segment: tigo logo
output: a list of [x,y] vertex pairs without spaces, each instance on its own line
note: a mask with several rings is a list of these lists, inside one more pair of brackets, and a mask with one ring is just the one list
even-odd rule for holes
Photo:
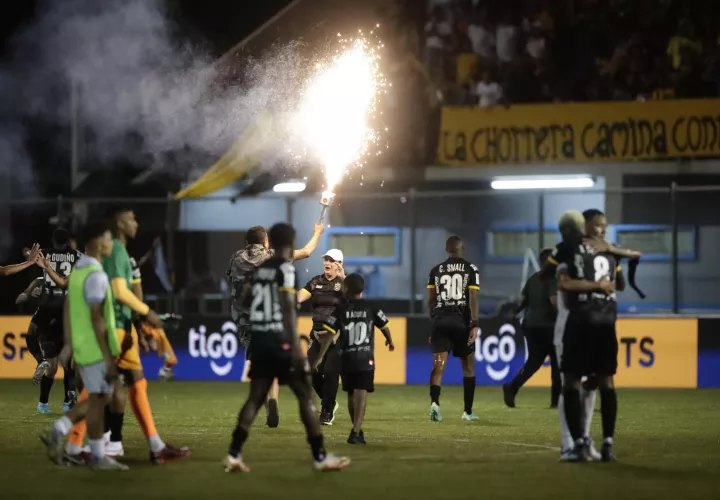
[[480,364],[484,362],[486,371],[489,377],[495,381],[502,381],[507,377],[511,369],[510,364],[516,354],[517,348],[515,336],[517,332],[513,324],[505,323],[499,327],[497,334],[489,332],[484,336],[482,330],[475,342],[475,358]]
[[191,327],[188,334],[188,343],[190,355],[195,358],[210,358],[210,365],[213,372],[218,376],[223,377],[229,374],[232,369],[234,359],[238,351],[237,326],[232,322],[228,321],[223,324],[221,328],[221,333],[213,332],[208,335],[205,325],[201,325],[196,329]]

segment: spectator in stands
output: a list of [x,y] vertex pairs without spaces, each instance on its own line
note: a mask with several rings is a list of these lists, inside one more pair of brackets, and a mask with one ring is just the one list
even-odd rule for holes
[[501,22],[497,25],[496,32],[496,48],[497,58],[500,64],[506,64],[511,63],[516,60],[517,54],[517,47],[519,36],[519,28],[512,23],[512,17],[510,11],[506,11]]
[[503,92],[502,88],[495,78],[492,77],[491,72],[486,68],[482,73],[480,79],[476,85],[475,92],[477,99],[478,106],[483,108],[495,106],[499,105],[503,98]]
[[426,41],[426,60],[430,68],[440,68],[443,72],[447,71],[448,67],[447,61],[454,44],[454,37],[452,24],[444,9],[440,7],[436,7],[433,12],[425,27]]
[[528,35],[525,47],[526,52],[532,60],[539,61],[545,59],[547,48],[547,41],[543,33],[540,29],[541,28],[533,27]]
[[671,65],[675,70],[679,70],[683,64],[687,64],[691,63],[694,57],[702,53],[702,45],[695,36],[695,29],[688,19],[682,19],[679,24],[677,33],[669,40],[667,47],[667,52]]
[[496,43],[494,27],[486,20],[485,16],[476,10],[473,20],[468,27],[468,36],[471,42],[473,51],[479,56],[482,64],[486,65],[495,60],[496,52]]

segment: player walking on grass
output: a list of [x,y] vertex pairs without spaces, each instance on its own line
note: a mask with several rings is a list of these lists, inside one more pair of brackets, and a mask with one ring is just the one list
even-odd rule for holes
[[[313,387],[316,393],[321,399],[320,421],[322,425],[332,425],[335,419],[335,414],[339,406],[336,399],[339,385],[340,367],[340,357],[328,333],[323,326],[326,320],[344,300],[342,291],[344,276],[343,261],[344,257],[342,251],[338,249],[331,249],[323,255],[323,273],[312,278],[298,293],[297,299],[299,304],[310,300],[313,309],[312,318],[313,323],[310,343],[307,354],[310,363],[319,367],[313,371],[312,378]],[[325,354],[320,355],[321,351]]]
[[[59,365],[58,356],[64,345],[63,324],[63,309],[66,297],[70,273],[82,254],[69,247],[69,234],[65,229],[59,228],[54,231],[52,238],[52,248],[45,250],[38,260],[38,264],[43,270],[43,283],[37,311],[33,316],[30,329],[38,333],[43,360],[37,368],[32,381],[40,384],[40,392],[37,413],[50,413],[48,402],[50,394]],[[75,388],[75,375],[71,366],[64,366],[64,409],[66,413],[76,401]]]
[[433,355],[433,364],[430,380],[430,396],[431,400],[430,417],[431,421],[439,422],[443,420],[440,410],[440,398],[442,377],[447,363],[448,353],[452,350],[454,356],[460,359],[463,372],[464,402],[464,412],[461,418],[468,421],[479,420],[472,410],[476,383],[473,353],[478,331],[477,323],[479,306],[479,272],[477,267],[463,258],[464,248],[462,240],[457,236],[451,236],[446,242],[447,259],[431,270],[427,286],[428,292],[428,309],[431,321],[431,335],[430,339]]
[[[164,443],[157,431],[147,393],[147,384],[140,358],[138,334],[132,325],[132,311],[136,312],[155,328],[162,328],[162,323],[157,314],[131,292],[132,280],[132,267],[126,247],[128,241],[135,237],[139,227],[132,209],[120,207],[112,211],[111,227],[115,230],[111,256],[103,258],[103,267],[109,277],[114,299],[117,337],[122,349],[118,362],[118,368],[128,388],[128,394],[133,412],[148,442],[150,461],[155,464],[159,464],[184,458],[189,455],[189,450]],[[122,430],[124,418],[124,409],[115,407],[115,411],[109,411],[111,438],[106,447],[106,453],[111,456],[121,456],[125,453],[122,444]],[[73,456],[80,454],[85,431],[82,421],[74,427],[66,450],[68,455]]]
[[[385,344],[392,353],[394,346],[386,315],[379,309],[373,307],[363,300],[364,280],[359,274],[350,274],[344,281],[344,295],[346,302],[331,316],[327,318],[324,326],[334,337],[339,336],[337,347],[341,362],[342,390],[348,393],[348,409],[353,427],[347,441],[350,444],[366,444],[364,433],[362,428],[367,404],[367,394],[374,392],[374,373],[375,369],[374,350],[374,328],[380,329],[386,340]],[[325,342],[320,356],[313,368],[316,370],[331,342]]]
[[296,283],[295,270],[291,262],[295,238],[295,230],[287,224],[277,224],[270,229],[269,236],[270,244],[275,251],[275,255],[255,269],[252,276],[243,287],[240,304],[249,307],[249,314],[252,355],[249,395],[239,414],[225,463],[226,472],[238,471],[249,472],[249,468],[242,458],[242,449],[248,437],[249,430],[275,379],[281,384],[287,384],[298,399],[301,417],[312,452],[315,469],[321,471],[334,471],[343,469],[351,463],[347,457],[339,457],[326,453],[321,428],[313,401],[308,362],[301,348],[296,329]]
[[64,334],[67,341],[61,354],[62,362],[68,364],[71,355],[78,369],[88,396],[54,424],[41,438],[52,461],[59,465],[63,464],[63,440],[75,423],[87,421],[92,467],[101,470],[128,470],[126,466],[105,455],[103,432],[105,407],[114,391],[122,391],[121,385],[117,380],[116,358],[121,351],[115,333],[115,318],[112,292],[107,274],[103,270],[99,260],[110,255],[112,251],[112,237],[109,229],[103,223],[90,223],[86,230],[86,255],[80,258],[69,280],[67,300],[64,305]]
[[[257,267],[275,255],[274,250],[270,248],[267,233],[262,226],[254,226],[247,231],[246,238],[246,247],[232,255],[226,275],[231,289],[231,312],[233,321],[237,324],[240,344],[246,349],[246,364],[251,365],[251,348],[249,344],[249,324],[248,313],[239,302],[244,283],[253,273]],[[267,427],[276,428],[279,424],[279,410],[278,406],[279,388],[277,379],[269,390],[267,405],[268,412],[266,421]],[[324,230],[324,224],[316,224],[310,241],[301,249],[293,250],[292,261],[306,259],[313,253]]]

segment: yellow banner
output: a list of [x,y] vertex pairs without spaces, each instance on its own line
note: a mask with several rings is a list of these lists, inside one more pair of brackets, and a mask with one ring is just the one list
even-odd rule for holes
[[[624,318],[617,321],[617,336],[619,344],[618,359],[618,370],[614,380],[617,387],[697,388],[698,344],[697,319],[658,318],[654,319],[636,319]],[[527,386],[550,386],[550,366],[544,366],[528,381]]]
[[[37,365],[36,361],[27,349],[27,344],[25,338],[31,320],[31,316],[4,316],[0,318],[0,379],[24,379],[28,380],[32,377]],[[59,368],[56,377],[61,379],[63,375],[62,368]]]
[[720,99],[707,100],[671,100],[667,101],[524,105],[488,108],[465,108],[447,107],[443,109],[437,156],[440,164],[466,166],[482,164],[543,163],[569,163],[650,160],[673,158],[720,156]]

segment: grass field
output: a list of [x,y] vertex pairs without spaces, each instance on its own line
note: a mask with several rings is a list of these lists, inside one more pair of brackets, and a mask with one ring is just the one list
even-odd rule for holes
[[[0,499],[67,494],[84,498],[163,498],[301,498],[345,500],[374,498],[477,498],[497,500],[521,498],[584,499],[720,499],[720,390],[621,390],[616,450],[619,461],[613,464],[559,464],[557,412],[547,409],[548,390],[526,389],[518,396],[518,408],[511,410],[503,407],[499,388],[477,388],[476,409],[482,420],[478,423],[461,422],[461,388],[446,388],[441,399],[445,423],[429,423],[427,387],[380,387],[370,400],[365,431],[369,444],[361,449],[344,443],[350,428],[346,412],[339,412],[335,426],[326,429],[326,444],[331,451],[351,456],[354,464],[341,474],[314,474],[295,404],[288,391],[281,394],[281,426],[274,430],[264,428],[264,411],[253,429],[243,456],[254,471],[247,475],[224,474],[221,466],[237,411],[246,392],[246,385],[227,383],[152,383],[150,395],[161,437],[170,442],[191,447],[193,453],[188,461],[157,467],[147,463],[147,449],[133,415],[126,416],[125,462],[132,467],[129,473],[93,473],[85,468],[68,469],[51,466],[37,437],[53,417],[35,414],[36,389],[27,382],[0,381]],[[60,407],[61,384],[57,384],[50,403],[53,410]],[[599,438],[600,415],[594,414],[594,438]]]

